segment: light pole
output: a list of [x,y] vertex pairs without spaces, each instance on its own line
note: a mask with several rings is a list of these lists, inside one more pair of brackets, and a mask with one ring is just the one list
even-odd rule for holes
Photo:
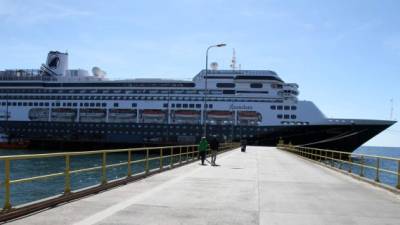
[[203,137],[208,137],[206,136],[207,134],[207,112],[208,108],[207,101],[207,96],[208,92],[207,85],[208,64],[208,53],[211,48],[218,47],[223,47],[227,45],[224,43],[220,43],[222,44],[213,45],[209,46],[206,51],[206,64],[205,77],[204,94],[204,112],[203,129]]

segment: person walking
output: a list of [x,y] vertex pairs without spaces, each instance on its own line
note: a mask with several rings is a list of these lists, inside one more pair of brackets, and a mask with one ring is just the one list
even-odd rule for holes
[[205,165],[204,162],[206,158],[206,154],[208,147],[208,143],[205,137],[202,137],[202,138],[198,146],[198,149],[201,160],[201,165]]
[[219,143],[216,137],[214,135],[210,142],[211,156],[211,164],[212,166],[216,166],[216,161],[217,153],[219,149]]
[[241,141],[241,152],[245,152],[246,150],[247,140],[243,138]]

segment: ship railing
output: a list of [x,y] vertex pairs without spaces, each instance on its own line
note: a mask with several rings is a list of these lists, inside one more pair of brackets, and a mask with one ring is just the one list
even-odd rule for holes
[[289,144],[278,144],[278,149],[287,151],[309,160],[313,161],[349,174],[357,178],[360,178],[368,182],[385,188],[400,194],[400,158],[364,154],[323,149],[307,147],[296,146]]
[[[199,154],[197,145],[181,145],[179,146],[153,147],[134,148],[76,152],[67,152],[43,154],[0,156],[0,165],[4,166],[4,172],[0,171],[4,177],[3,181],[0,184],[0,193],[3,192],[3,200],[4,204],[3,209],[0,213],[0,222],[12,218],[27,214],[39,210],[54,206],[63,202],[69,201],[110,188],[136,180],[167,169],[171,169],[194,161],[198,159]],[[50,181],[58,177],[60,182],[64,186],[61,192],[45,199],[32,201],[16,207],[12,204],[13,195],[26,196],[34,194],[35,190],[41,192],[48,192],[51,187],[29,188],[18,188],[18,190],[11,190],[14,185],[38,181]],[[99,183],[93,186],[73,190],[73,181],[72,176],[79,174],[88,173],[92,174],[97,171]],[[58,164],[49,169],[54,172],[50,173],[23,177],[19,174],[13,174],[18,168],[21,173],[21,168],[30,168],[39,171],[47,168],[45,160],[57,161]],[[221,143],[219,152],[225,152],[239,147],[239,143]],[[76,162],[88,159],[84,157],[97,157],[95,165],[91,167],[86,167]],[[114,176],[115,179],[110,179],[112,170],[117,167],[122,168],[123,176],[121,177]],[[115,154],[120,157],[119,160],[112,160]],[[41,166],[45,168],[36,168]],[[27,173],[33,171],[24,171]]]

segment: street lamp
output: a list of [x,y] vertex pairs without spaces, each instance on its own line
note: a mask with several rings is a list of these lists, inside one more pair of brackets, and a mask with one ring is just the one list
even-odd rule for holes
[[206,51],[206,63],[205,78],[204,95],[204,112],[203,129],[203,137],[206,137],[207,133],[207,111],[208,107],[207,102],[207,96],[208,92],[207,85],[208,64],[208,53],[211,48],[218,47],[223,47],[227,45],[224,43],[219,43],[221,44],[213,45],[209,46]]

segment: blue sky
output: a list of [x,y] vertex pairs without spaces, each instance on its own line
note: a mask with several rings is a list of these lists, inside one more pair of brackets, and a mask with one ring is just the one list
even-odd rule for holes
[[[277,0],[261,1],[212,0],[132,1],[124,0],[104,1],[52,0],[42,1],[0,0],[0,69],[13,68],[39,68],[49,50],[69,51],[70,57],[70,68],[81,68],[90,70],[94,65],[106,70],[110,79],[119,79],[141,77],[156,77],[189,79],[204,67],[205,50],[208,45],[223,42],[228,44],[226,48],[214,49],[210,52],[210,61],[217,61],[221,68],[229,68],[233,48],[237,49],[237,60],[243,69],[274,69],[285,81],[298,83],[300,87],[300,98],[314,101],[328,117],[351,118],[390,119],[390,98],[394,103],[394,119],[400,119],[400,16],[400,1],[351,0],[319,1],[298,0],[288,1]],[[396,124],[387,131],[368,142],[367,145],[400,146],[400,125]]]

